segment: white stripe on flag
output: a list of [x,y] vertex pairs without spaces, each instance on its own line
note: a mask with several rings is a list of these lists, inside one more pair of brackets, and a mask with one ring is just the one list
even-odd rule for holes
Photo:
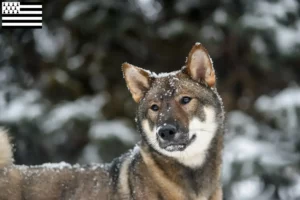
[[20,5],[19,8],[42,8],[42,5]]
[[2,26],[13,26],[11,27],[16,26],[42,26],[42,23],[2,23]]
[[2,20],[42,20],[42,17],[2,17]]
[[19,11],[19,14],[42,14],[42,11]]

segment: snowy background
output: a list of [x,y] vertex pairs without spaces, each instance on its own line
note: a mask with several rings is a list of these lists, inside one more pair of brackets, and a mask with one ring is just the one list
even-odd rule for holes
[[44,0],[44,24],[41,30],[0,30],[0,125],[9,128],[14,139],[16,164],[36,164],[65,161],[71,163],[108,162],[133,146],[139,137],[135,130],[134,117],[135,105],[125,85],[120,68],[121,64],[126,61],[157,72],[177,70],[182,66],[189,50],[197,40],[206,46],[213,59],[218,78],[218,89],[223,99],[227,113],[227,130],[225,143],[223,172],[224,192],[227,200],[300,200],[300,4],[299,0],[164,0],[92,0],[78,1]]

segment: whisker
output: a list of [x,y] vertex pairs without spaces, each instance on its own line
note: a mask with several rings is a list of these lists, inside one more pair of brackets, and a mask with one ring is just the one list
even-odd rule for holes
[[199,128],[201,129],[190,129],[189,132],[198,131],[212,132],[214,130],[203,129]]

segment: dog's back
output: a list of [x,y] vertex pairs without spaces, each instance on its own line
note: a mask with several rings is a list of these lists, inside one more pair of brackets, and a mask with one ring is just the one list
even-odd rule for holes
[[81,166],[77,165],[73,166],[65,163],[55,164],[46,164],[39,166],[23,166],[13,165],[12,150],[7,133],[1,129],[0,134],[0,200],[21,200],[25,199],[31,200],[78,199],[107,199],[109,182],[107,167],[99,165]]
[[49,163],[37,166],[33,166],[13,165],[12,148],[7,132],[0,130],[0,200],[68,200],[97,200],[95,199],[104,200],[156,199],[158,195],[158,190],[157,186],[152,184],[152,180],[148,170],[145,165],[141,157],[140,149],[138,146],[133,150],[116,159],[111,163],[106,165],[94,164],[82,166],[78,165],[70,165],[64,162],[56,164]]
[[[163,199],[168,200],[186,200],[191,199],[208,200],[200,196],[199,198],[190,198],[189,192],[185,191],[172,179],[168,180],[168,176],[155,161],[156,158],[152,157],[151,153],[141,149],[137,146],[134,150],[116,159],[109,165],[102,165],[96,164],[84,166],[75,165],[73,166],[65,163],[53,164],[46,164],[38,166],[21,166],[12,164],[12,156],[11,147],[6,133],[0,132],[1,149],[0,154],[1,158],[0,179],[0,200],[68,200],[129,200],[133,199],[140,200],[159,200]],[[222,198],[222,192],[218,188],[209,200],[218,200]],[[169,173],[183,173],[175,168],[169,170]],[[177,180],[183,183],[185,180]]]
[[[167,195],[167,199],[185,199],[184,193],[180,190],[176,191],[176,187],[169,191],[161,191],[161,185],[153,184],[157,175],[162,172],[149,160],[150,156],[147,151],[142,153],[146,159],[146,164],[144,161],[141,150],[138,145],[133,150],[116,159],[110,164],[105,165],[95,164],[83,166],[77,165],[70,165],[64,162],[56,164],[49,163],[37,166],[30,166],[16,165],[12,164],[12,155],[11,146],[7,135],[3,130],[0,134],[1,148],[0,155],[1,159],[0,176],[0,200],[68,200],[97,200],[122,200],[141,199],[145,200],[164,199],[163,196]],[[165,184],[177,185],[166,180],[160,179],[167,182],[161,182]]]

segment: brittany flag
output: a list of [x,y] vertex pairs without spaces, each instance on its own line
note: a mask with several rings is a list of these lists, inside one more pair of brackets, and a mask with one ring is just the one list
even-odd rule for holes
[[2,28],[42,28],[42,4],[40,1],[39,3],[35,2],[2,2]]

